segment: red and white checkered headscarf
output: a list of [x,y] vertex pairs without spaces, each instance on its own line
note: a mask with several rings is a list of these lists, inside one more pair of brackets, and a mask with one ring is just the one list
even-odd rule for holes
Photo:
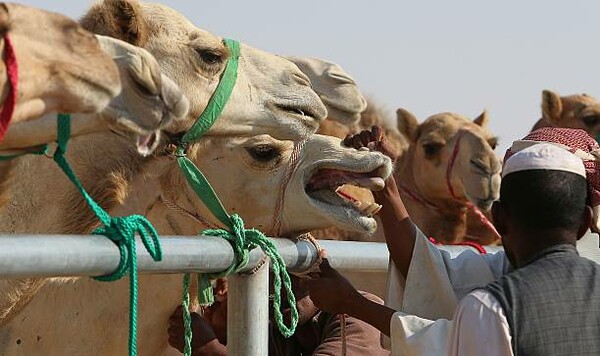
[[513,154],[529,146],[540,143],[550,143],[565,149],[582,159],[585,167],[591,204],[594,214],[592,224],[592,230],[596,232],[600,232],[600,147],[594,138],[591,137],[586,131],[579,129],[565,128],[545,127],[531,132],[521,140],[515,141],[511,147],[507,151],[504,158],[504,163]]

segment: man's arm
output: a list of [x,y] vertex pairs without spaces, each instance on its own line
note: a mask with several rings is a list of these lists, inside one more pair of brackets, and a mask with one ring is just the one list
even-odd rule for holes
[[[391,258],[394,263],[398,268],[401,274],[406,278],[407,276],[412,257],[416,236],[415,226],[410,219],[407,211],[400,197],[393,174],[386,182],[385,187],[382,191],[374,192],[375,201],[382,206],[379,214],[381,218],[386,242]],[[343,140],[344,145],[358,149],[362,147],[367,147],[372,150],[378,151],[389,157],[394,164],[398,157],[397,154],[386,140],[382,129],[377,126],[373,126],[372,130],[365,130],[358,134],[348,136]]]
[[407,278],[409,268],[412,258],[416,237],[416,231],[415,226],[410,219],[409,215],[400,197],[394,177],[392,175],[386,182],[385,188],[381,191],[375,192],[374,195],[376,202],[383,206],[379,212],[389,253],[392,260],[402,275]]
[[306,285],[309,291],[311,299],[318,308],[326,311],[332,314],[346,314],[359,319],[371,325],[376,328],[382,333],[389,336],[390,332],[390,324],[391,318],[395,311],[388,307],[370,300],[365,297],[356,290],[346,278],[330,266],[327,259],[323,259],[320,268],[321,272],[319,278],[307,281]]

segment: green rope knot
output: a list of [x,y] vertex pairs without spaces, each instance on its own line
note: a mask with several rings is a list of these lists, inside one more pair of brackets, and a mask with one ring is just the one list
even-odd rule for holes
[[[212,236],[217,236],[225,239],[231,244],[234,254],[234,260],[226,271],[216,273],[199,275],[198,284],[198,297],[200,305],[210,305],[214,303],[211,280],[238,273],[247,266],[249,259],[249,252],[258,246],[269,257],[273,275],[273,286],[274,290],[273,303],[275,322],[282,335],[287,338],[294,334],[299,318],[290,278],[286,268],[285,262],[279,253],[273,241],[260,231],[256,229],[245,229],[243,219],[235,213],[230,218],[230,231],[222,229],[206,229],[201,234]],[[290,326],[285,324],[281,310],[281,296],[282,284],[285,289],[288,303],[291,313]],[[189,281],[189,274],[184,279],[184,296],[188,295]]]
[[137,269],[137,264],[135,234],[139,235],[146,249],[154,261],[162,261],[162,252],[157,232],[148,220],[144,216],[138,215],[133,215],[124,217],[111,217],[109,223],[94,230],[93,234],[105,236],[117,244],[121,256],[119,264],[115,271],[109,275],[95,277],[96,280],[103,281],[114,281],[123,277],[128,271],[135,272]]

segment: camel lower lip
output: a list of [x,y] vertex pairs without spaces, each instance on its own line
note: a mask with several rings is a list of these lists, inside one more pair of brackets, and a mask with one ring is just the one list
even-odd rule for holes
[[328,220],[334,220],[337,227],[351,231],[357,231],[371,233],[375,231],[377,224],[371,214],[365,214],[352,204],[344,200],[333,191],[326,192],[320,191],[320,194],[329,194],[330,201],[325,201],[323,196],[316,196],[317,191],[307,194],[310,202],[313,206],[322,212],[322,214],[328,216]]
[[320,203],[325,204],[333,208],[348,210],[351,210],[362,216],[371,218],[374,214],[378,212],[381,207],[379,204],[368,202],[363,202],[344,192],[339,187],[335,189],[323,189],[307,193],[309,197],[313,200],[319,201]]

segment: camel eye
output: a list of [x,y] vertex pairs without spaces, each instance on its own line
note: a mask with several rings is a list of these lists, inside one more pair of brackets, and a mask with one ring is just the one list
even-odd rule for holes
[[581,119],[585,125],[589,128],[593,128],[594,127],[600,123],[600,116],[596,115],[588,115],[590,116],[585,116]]
[[280,154],[279,150],[275,147],[265,144],[261,144],[263,145],[259,145],[247,148],[247,150],[252,158],[257,161],[264,163],[268,162],[278,157]]
[[426,143],[424,144],[423,145],[423,149],[424,151],[426,156],[429,157],[433,156],[439,153],[439,152],[443,146],[441,143]]
[[214,64],[220,63],[222,62],[222,58],[220,53],[213,50],[203,49],[197,49],[196,51],[200,57],[203,62],[209,64],[213,65]]

